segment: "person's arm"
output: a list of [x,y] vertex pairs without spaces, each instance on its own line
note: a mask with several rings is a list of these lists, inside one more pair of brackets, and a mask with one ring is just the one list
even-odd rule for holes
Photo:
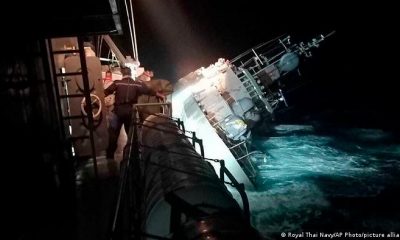
[[116,89],[116,84],[113,82],[109,87],[104,90],[104,92],[105,96],[106,96],[110,95],[114,93]]
[[138,92],[141,94],[152,95],[156,95],[156,92],[145,84],[146,83],[140,82],[139,83]]
[[156,92],[152,89],[148,87],[145,83],[141,83],[141,86],[143,86],[139,88],[139,92],[142,94],[144,94],[156,96],[162,99],[163,100],[165,100],[165,96],[161,93],[160,92]]

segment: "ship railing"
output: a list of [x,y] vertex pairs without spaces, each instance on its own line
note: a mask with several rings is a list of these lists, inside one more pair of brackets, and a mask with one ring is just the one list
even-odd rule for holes
[[[219,163],[220,166],[219,179],[221,183],[229,185],[235,188],[240,194],[243,206],[244,217],[250,222],[250,217],[249,204],[246,192],[245,191],[245,187],[243,183],[239,183],[230,171],[225,167],[225,161],[221,159],[217,159],[207,158],[203,156],[199,156],[198,158],[206,161]],[[141,144],[140,147],[149,148],[159,151],[165,151],[166,153],[170,153],[189,157],[196,158],[196,156],[191,155],[173,151],[165,149],[156,148]],[[169,166],[165,166],[158,164],[156,164],[160,167],[165,167],[171,170],[183,172],[187,172],[183,169],[179,169]],[[164,129],[158,129],[160,128],[146,126],[146,128],[150,128],[162,131],[165,133]],[[230,181],[225,181],[225,175],[229,180]],[[190,174],[195,174],[194,172]]]
[[227,146],[230,151],[233,155],[236,161],[240,162],[244,169],[249,178],[254,182],[255,177],[257,176],[257,172],[254,167],[250,159],[248,158],[251,154],[249,156],[249,152],[247,148],[247,141],[245,140],[238,142],[232,142],[227,136],[227,132],[221,127],[220,123],[224,121],[217,121],[214,116],[212,117],[207,117],[208,120],[211,125],[216,131],[217,133]]
[[162,102],[158,103],[142,103],[134,104],[134,108],[136,113],[143,112],[148,114],[152,114],[149,112],[141,111],[140,108],[143,107],[155,107],[159,106],[162,110],[163,111],[159,112],[169,117],[167,118],[171,118],[172,116],[172,104],[169,102]]
[[281,56],[289,52],[294,52],[298,54],[307,57],[312,57],[311,50],[313,48],[318,48],[320,43],[329,37],[335,34],[335,30],[325,34],[321,34],[307,42],[291,43],[291,36],[285,34],[277,37],[267,42],[262,43],[248,50],[229,61],[234,67],[236,69],[246,69],[253,74],[263,70],[264,68],[273,64],[277,64]]
[[[197,132],[189,131],[185,130],[185,129],[183,121],[178,118],[176,118],[172,117],[172,106],[170,102],[165,102],[167,103],[145,103],[135,104],[134,107],[136,114],[136,119],[140,119],[139,112],[144,113],[148,115],[156,115],[159,117],[167,118],[170,120],[174,121],[178,126],[182,133],[180,136],[184,136],[189,139],[191,139],[193,147],[196,147],[196,143],[199,147],[201,156],[204,157],[204,149],[202,139],[197,138],[196,133]],[[162,111],[160,113],[164,114],[163,115],[159,115],[159,113],[155,113],[147,112],[140,109],[143,107],[147,107],[149,106],[158,106],[162,107]],[[140,121],[137,123],[137,125],[141,126]],[[165,130],[159,129],[158,130],[166,132]],[[175,132],[171,131],[172,134],[176,134]],[[151,122],[150,120],[146,120],[147,122]]]
[[[221,125],[230,115],[225,118],[221,119],[217,119],[217,115],[204,115],[210,124],[215,130],[220,138],[227,146],[230,151],[234,157],[236,161],[238,161],[248,176],[254,184],[254,180],[257,175],[257,172],[251,161],[248,157],[243,158],[243,156],[248,156],[249,152],[247,148],[246,141],[240,141],[240,142],[229,139],[228,134]],[[262,96],[257,97],[258,101],[262,102],[263,106],[258,105],[258,108],[263,107],[268,104],[265,99],[261,99]],[[252,86],[256,83],[250,83],[252,88],[256,88]],[[227,100],[224,98],[225,102]],[[254,79],[251,80],[254,81]],[[260,91],[260,89],[257,90]],[[249,75],[251,74],[246,74]]]
[[[225,163],[225,161],[221,159],[214,159],[203,157],[199,157],[199,159],[200,159],[211,162],[215,162],[220,164],[220,168],[219,179],[221,183],[229,185],[235,188],[239,193],[240,194],[243,206],[243,211],[245,219],[249,221],[250,223],[250,216],[249,203],[247,195],[245,191],[245,187],[243,183],[239,183],[230,171],[226,168]],[[149,146],[144,145],[140,145],[140,147],[150,148],[154,149],[158,151],[164,151],[167,153],[171,153],[184,156],[191,157],[197,157],[195,156],[181,153],[172,151],[165,149],[154,148]],[[181,169],[174,168],[170,166],[165,166],[158,164],[156,164],[160,167],[165,167],[171,170],[175,171],[186,172],[185,170]],[[229,180],[230,181],[225,181],[225,175]],[[192,173],[190,174],[194,174],[196,173]]]
[[254,58],[259,61],[261,61],[261,59],[259,56],[260,53],[268,53],[268,54],[276,50],[276,48],[280,46],[279,45],[280,42],[285,43],[289,43],[290,45],[290,36],[285,34],[284,34],[275,38],[263,43],[257,45],[239,55],[231,60],[229,61],[233,64],[238,67],[243,64],[252,60],[256,60]]
[[272,65],[277,64],[281,57],[286,53],[292,51],[290,47],[290,36],[285,36],[283,35],[272,40],[266,43],[259,44],[259,45],[254,47],[240,55],[230,61],[231,65],[239,71],[246,69],[254,75],[258,72],[262,71],[266,68]]
[[250,158],[253,153],[248,151],[247,144],[248,143],[245,141],[230,150],[234,152],[234,155],[237,161],[240,162],[243,169],[253,183],[254,184],[256,184],[256,178],[258,174],[257,170],[254,166],[254,164]]
[[[140,163],[141,161],[139,148],[151,148],[150,146],[146,146],[138,143],[138,141],[133,141],[133,139],[138,139],[138,134],[139,128],[143,126],[142,123],[138,117],[138,113],[141,106],[159,106],[165,108],[166,113],[170,112],[167,108],[171,106],[170,103],[155,103],[153,104],[138,104],[134,105],[134,111],[132,119],[132,127],[128,136],[128,142],[131,143],[129,148],[124,156],[126,163],[122,169],[116,206],[112,222],[111,239],[115,239],[117,235],[122,214],[123,204],[128,201],[127,205],[131,208],[140,204],[139,194],[132,192],[135,189],[139,190],[141,186],[132,186],[140,183],[133,178],[138,177],[140,170]],[[174,121],[177,125],[181,124],[179,128],[180,132],[166,130],[165,127],[161,129],[156,127],[145,126],[148,128],[152,128],[168,134],[174,134],[187,139],[191,139],[193,145],[200,144],[201,154],[199,158],[207,161],[218,162],[220,165],[220,174],[219,178],[221,183],[230,185],[237,189],[242,199],[243,213],[246,220],[250,223],[250,219],[249,202],[245,191],[245,187],[243,183],[239,183],[230,171],[225,166],[225,161],[220,159],[212,159],[204,157],[204,150],[202,140],[197,138],[195,132],[185,131],[183,123],[179,119],[175,119],[169,116],[163,116],[156,113],[147,113],[150,115],[156,115],[160,117],[164,117]],[[129,221],[133,220],[136,230],[140,225],[140,220],[136,219],[131,215]],[[171,151],[167,149],[160,151],[165,151],[171,153],[184,155],[186,154]],[[163,166],[176,171],[183,171],[185,170],[171,168],[171,166]],[[149,234],[138,232],[137,234],[145,236]],[[156,236],[154,236],[155,239],[166,239]],[[225,175],[230,180],[225,182]],[[187,134],[191,134],[193,136],[187,136]],[[195,157],[197,156],[190,155],[190,157]]]
[[[129,148],[125,149],[124,154],[124,159],[121,165],[121,177],[120,177],[118,193],[110,231],[111,233],[110,239],[121,239],[121,234],[125,234],[123,228],[124,226],[122,222],[126,220],[121,217],[124,209],[128,208],[128,213],[131,214],[133,209],[140,204],[139,194],[134,192],[139,190],[140,188],[138,179],[140,170],[140,157],[138,141],[133,139],[138,139],[139,124],[141,123],[138,112],[140,107],[147,106],[158,106],[162,109],[161,112],[167,115],[167,118],[171,119],[172,107],[171,103],[167,102],[163,102],[159,103],[149,103],[135,104],[133,107],[133,112],[130,130],[128,134],[128,143]],[[140,221],[136,216],[129,215],[127,221],[129,226],[135,226],[135,229],[140,229]],[[129,235],[132,235],[132,229],[129,227]],[[141,235],[147,235],[144,233],[138,233]]]
[[[319,47],[320,42],[324,41],[328,37],[335,33],[334,31],[322,36],[322,34],[308,42],[292,43],[290,36],[280,36],[266,43],[261,44],[250,49],[242,54],[231,60],[231,67],[241,82],[244,74],[246,77],[246,82],[250,81],[252,87],[249,93],[256,102],[262,102],[266,110],[271,113],[279,106],[279,103],[283,102],[287,107],[287,103],[280,88],[277,90],[272,91],[270,88],[272,84],[288,74],[291,71],[282,71],[280,62],[283,56],[287,53],[293,53],[307,57],[311,57],[311,49]],[[279,74],[276,79],[272,79],[272,83],[264,83],[259,80],[259,76],[268,70],[275,69]]]

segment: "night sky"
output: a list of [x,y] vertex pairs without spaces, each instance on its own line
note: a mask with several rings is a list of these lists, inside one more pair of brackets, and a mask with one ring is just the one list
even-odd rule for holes
[[337,6],[332,6],[324,3],[320,11],[310,9],[317,6],[307,6],[303,5],[297,6],[290,4],[278,4],[261,1],[248,1],[244,3],[228,1],[213,1],[209,0],[197,1],[165,1],[155,0],[151,1],[135,0],[134,4],[140,60],[144,66],[148,66],[155,69],[161,77],[179,78],[201,66],[207,66],[216,61],[219,57],[232,58],[253,46],[287,32],[294,37],[307,37],[338,29],[338,19]]
[[[199,0],[195,1],[171,0],[134,0],[134,11],[138,43],[139,59],[143,67],[153,69],[157,78],[167,79],[173,82],[200,67],[212,64],[220,57],[231,59],[251,47],[285,33],[290,34],[294,40],[306,41],[319,34],[335,30],[336,34],[322,43],[320,48],[314,51],[314,56],[305,66],[301,66],[304,79],[313,83],[298,96],[292,96],[301,109],[311,112],[317,112],[325,110],[342,111],[356,125],[371,127],[388,127],[397,129],[398,115],[394,110],[398,101],[397,94],[395,68],[389,58],[396,51],[394,31],[396,27],[395,15],[391,14],[389,6],[373,3],[356,5],[335,1],[306,2],[290,1],[227,1]],[[130,51],[128,34],[125,34],[126,41],[123,45],[124,51]]]

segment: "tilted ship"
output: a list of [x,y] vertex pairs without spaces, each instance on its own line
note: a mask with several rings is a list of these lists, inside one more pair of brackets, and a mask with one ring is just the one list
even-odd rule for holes
[[[163,109],[163,115],[159,115],[155,112],[146,112],[152,116],[137,122],[133,117],[133,128],[127,137],[129,149],[124,154],[121,175],[119,195],[114,217],[112,231],[114,240],[123,229],[125,224],[142,238],[154,239],[183,239],[201,237],[229,236],[230,238],[257,235],[250,225],[249,208],[245,190],[255,190],[259,167],[266,161],[266,154],[253,148],[251,142],[255,125],[271,121],[275,111],[288,105],[281,84],[287,76],[298,70],[301,58],[311,57],[311,51],[333,33],[320,35],[308,42],[292,43],[290,36],[282,36],[254,47],[231,60],[219,59],[215,64],[197,69],[181,79],[176,83],[167,103],[144,103],[135,106],[139,112],[140,107],[154,107]],[[114,58],[106,60],[93,54],[90,49],[85,48],[85,58],[80,57],[84,52],[80,49],[80,56],[73,54],[79,50],[65,49],[67,45],[76,45],[73,39],[55,39],[51,44],[61,58],[54,58],[55,69],[61,68],[59,90],[70,134],[77,139],[84,134],[91,136],[78,140],[74,146],[74,153],[78,156],[84,156],[91,152],[93,156],[101,156],[107,145],[107,121],[110,102],[104,98],[103,91],[108,86],[107,80],[117,79],[121,77],[117,67],[110,69],[110,63],[118,62],[127,66],[139,67],[128,57],[124,57],[109,37],[104,35],[103,39],[109,46]],[[232,185],[239,192],[242,199],[242,206],[237,205],[226,185]],[[81,73],[82,61],[86,61],[88,75],[87,84]],[[132,221],[124,221],[123,212],[133,212]],[[107,73],[111,71],[112,79],[107,79]],[[92,160],[96,170],[96,157]],[[86,101],[89,95],[92,101]],[[92,116],[88,120],[83,116]],[[72,53],[68,57],[64,53]]]
[[[320,35],[306,43],[292,43],[290,36],[283,36],[257,46],[231,60],[220,59],[210,67],[200,68],[179,80],[167,103],[146,103],[134,106],[137,111],[141,106],[163,108],[163,114],[148,112],[151,116],[140,121],[133,117],[133,127],[127,137],[128,144],[121,163],[118,197],[115,206],[109,239],[257,239],[258,235],[251,226],[249,206],[245,190],[255,189],[254,183],[257,176],[258,161],[265,159],[264,153],[251,148],[251,140],[255,126],[272,118],[275,111],[286,104],[284,92],[280,86],[287,76],[296,71],[302,57],[310,57],[310,50],[320,44],[329,35]],[[56,22],[49,25],[55,33],[45,40],[26,44],[39,52],[28,50],[29,58],[21,50],[2,70],[7,79],[7,95],[19,100],[25,111],[18,117],[31,126],[39,120],[47,120],[37,131],[27,131],[28,140],[22,142],[27,143],[38,138],[46,126],[52,126],[44,133],[51,133],[49,139],[57,141],[54,145],[50,142],[40,151],[32,151],[32,158],[46,164],[44,173],[49,173],[45,179],[54,178],[51,183],[61,186],[66,193],[76,195],[69,190],[86,180],[90,184],[91,176],[81,176],[81,164],[98,178],[108,177],[104,166],[113,165],[104,157],[108,139],[107,125],[110,103],[104,96],[104,90],[107,86],[107,81],[120,78],[118,66],[134,64],[135,56],[131,59],[121,54],[118,49],[108,36],[97,35],[92,38],[98,38],[96,49],[86,44],[85,35],[105,33],[93,27],[102,26],[100,14],[86,18],[77,17],[76,4],[67,4],[72,21]],[[104,31],[108,33],[122,32],[116,1],[104,1],[105,5],[111,5],[110,20],[114,21],[116,29]],[[111,58],[103,58],[102,54],[92,51],[101,49],[104,42],[109,45]],[[42,119],[34,109],[46,109],[55,112]],[[232,193],[236,188],[242,201],[234,199]],[[38,179],[35,171],[23,180]],[[58,188],[54,186],[56,198],[65,194],[58,194]],[[27,104],[31,99],[37,99],[41,102]],[[77,215],[85,214],[85,209],[80,209]],[[90,30],[83,27],[85,18]],[[53,8],[55,15],[64,16]],[[31,158],[24,162],[31,166]],[[73,29],[82,23],[82,28]],[[18,118],[13,126],[19,125]],[[39,221],[33,227],[43,224]],[[41,187],[34,184],[25,186]],[[19,195],[23,200],[25,193]],[[31,83],[37,84],[31,89]],[[36,207],[36,200],[31,205]],[[24,127],[20,131],[29,130]]]
[[[269,122],[274,116],[275,111],[288,105],[282,85],[288,75],[297,71],[302,58],[311,58],[313,48],[319,47],[320,43],[335,32],[325,35],[321,34],[307,42],[293,43],[289,35],[280,36],[272,40],[258,45],[241,54],[232,60],[220,59],[215,63],[206,68],[202,67],[192,72],[179,80],[172,95],[173,115],[185,122],[186,130],[196,132],[198,137],[204,140],[204,153],[206,157],[225,160],[227,168],[236,175],[239,181],[244,183],[248,189],[253,189],[258,175],[258,169],[266,160],[266,155],[262,152],[252,148],[251,143],[252,131],[257,124]],[[215,164],[214,166],[218,172],[219,165]]]

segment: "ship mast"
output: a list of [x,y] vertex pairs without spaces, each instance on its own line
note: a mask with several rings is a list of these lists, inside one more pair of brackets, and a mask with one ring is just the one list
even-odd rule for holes
[[[133,54],[134,59],[137,61],[139,61],[138,51],[137,47],[137,43],[134,18],[133,8],[133,4],[132,0],[130,0],[130,5],[126,0],[124,1],[125,5],[128,22],[129,29]],[[128,4],[130,8],[128,11]]]

